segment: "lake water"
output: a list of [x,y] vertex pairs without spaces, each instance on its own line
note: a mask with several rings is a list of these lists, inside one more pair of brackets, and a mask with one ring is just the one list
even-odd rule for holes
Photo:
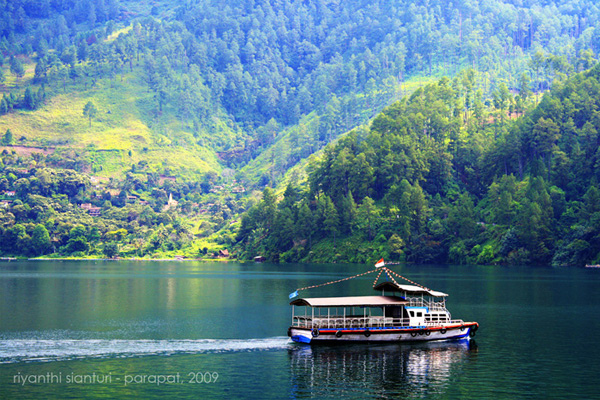
[[[454,317],[481,323],[474,340],[406,345],[345,345],[312,347],[291,343],[285,335],[290,321],[289,294],[296,288],[345,277],[371,268],[360,265],[289,265],[179,262],[45,262],[0,263],[0,398],[185,398],[218,399],[345,398],[358,399],[377,398],[504,399],[525,398],[599,398],[600,372],[600,270],[455,266],[402,266],[393,269],[418,283],[450,294],[447,305]],[[372,275],[299,293],[310,296],[371,295]]]

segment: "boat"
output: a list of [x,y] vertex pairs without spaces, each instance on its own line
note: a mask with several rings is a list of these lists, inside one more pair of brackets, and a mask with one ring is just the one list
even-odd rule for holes
[[[298,298],[291,301],[292,311],[292,323],[288,330],[288,336],[295,342],[313,344],[339,342],[416,342],[446,340],[468,339],[474,336],[480,325],[476,322],[466,322],[460,319],[453,319],[446,306],[446,293],[432,290],[416,283],[398,274],[383,265],[374,270],[339,280],[296,290],[290,295],[290,299],[298,296],[298,291],[340,282],[379,271],[372,288],[382,294],[367,296]],[[406,280],[410,284],[398,284],[396,277]],[[379,282],[381,275],[385,280]],[[380,260],[377,266],[384,261]]]

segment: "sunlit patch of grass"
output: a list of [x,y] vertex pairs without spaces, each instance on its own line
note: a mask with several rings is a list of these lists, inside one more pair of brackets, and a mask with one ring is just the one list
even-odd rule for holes
[[[220,170],[219,162],[213,150],[197,144],[198,139],[188,132],[172,112],[164,112],[159,123],[152,111],[154,105],[152,95],[139,81],[137,75],[124,68],[123,73],[113,80],[105,79],[99,81],[95,87],[69,84],[64,94],[62,84],[47,88],[48,98],[43,106],[34,111],[16,110],[0,117],[0,134],[10,128],[16,140],[23,138],[18,144],[38,146],[52,146],[84,149],[91,145],[98,151],[106,151],[106,156],[96,161],[102,165],[94,165],[98,176],[122,176],[141,160],[147,161],[149,170],[161,173],[167,171],[184,179],[195,179],[211,170]],[[83,115],[83,109],[88,101],[94,102],[98,111],[97,116],[91,121]],[[166,132],[157,132],[155,127],[165,127]]]
[[0,93],[8,93],[12,92],[16,94],[19,92],[23,92],[27,86],[31,85],[34,77],[36,64],[27,60],[23,60],[23,64],[25,71],[25,75],[19,78],[10,72],[10,68],[8,65],[8,60],[2,68],[5,77],[5,81],[0,85]]
[[115,31],[108,36],[105,40],[105,42],[109,43],[115,40],[119,35],[123,33],[124,34],[128,33],[132,28],[132,26],[130,25]]

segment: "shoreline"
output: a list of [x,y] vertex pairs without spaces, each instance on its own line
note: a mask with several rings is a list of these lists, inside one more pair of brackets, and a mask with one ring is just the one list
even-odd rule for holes
[[170,262],[199,261],[206,262],[215,261],[228,262],[230,261],[241,262],[240,260],[228,258],[227,259],[223,258],[208,259],[196,258],[161,258],[157,259],[147,258],[86,258],[77,257],[43,258],[24,258],[0,257],[0,262],[3,261],[9,262],[14,261],[89,261],[151,261]]

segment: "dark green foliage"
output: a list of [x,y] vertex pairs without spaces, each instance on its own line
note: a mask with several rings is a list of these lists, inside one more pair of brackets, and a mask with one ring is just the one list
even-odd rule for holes
[[3,115],[9,112],[9,107],[7,102],[5,98],[3,97],[4,98],[0,99],[0,115]]
[[[18,85],[0,99],[0,114],[39,107],[47,96],[84,87],[93,93],[102,79],[114,86],[128,81],[146,84],[150,100],[140,99],[140,113],[157,136],[172,128],[170,118],[177,117],[189,139],[219,152],[219,161],[252,189],[278,185],[291,167],[324,148],[309,164],[306,187],[288,186],[281,200],[268,188],[260,201],[242,217],[237,237],[243,256],[262,254],[273,260],[365,261],[385,255],[416,262],[448,261],[487,263],[584,263],[598,259],[598,193],[594,191],[600,176],[599,67],[577,75],[594,65],[600,15],[593,0],[488,3],[477,0],[466,5],[435,0],[428,2],[261,2],[243,1],[233,4],[205,0],[189,2],[135,6],[136,22],[116,37],[106,37],[128,25],[129,3],[115,0],[13,1],[0,1],[0,60],[15,77]],[[33,234],[38,224],[57,218],[48,229],[53,249],[66,254],[109,251],[115,242],[123,252],[142,254],[178,249],[195,235],[210,235],[244,208],[230,198],[210,195],[218,177],[207,177],[199,184],[160,184],[156,165],[130,160],[125,181],[95,192],[86,176],[73,171],[87,168],[85,157],[75,152],[37,158],[26,173],[19,156],[3,155],[0,189],[15,191],[19,199],[1,212],[3,251],[34,255]],[[192,214],[202,196],[209,217],[192,233],[179,216]],[[416,82],[415,76],[440,70],[455,77],[426,85]],[[516,121],[516,115],[526,112],[554,80],[556,84],[535,109]],[[145,193],[149,205],[132,205],[127,195]],[[83,112],[90,125],[99,112],[91,101]],[[36,62],[34,80],[21,87],[21,78]],[[103,215],[91,217],[81,204],[99,206]],[[181,203],[175,210],[164,209],[170,194]],[[219,243],[231,243],[231,231],[219,234]],[[15,138],[3,136],[4,144],[13,144]],[[71,230],[80,219],[84,230]],[[351,130],[372,120],[370,126]]]
[[19,79],[23,77],[25,73],[25,70],[22,62],[19,58],[15,57],[12,57],[10,61],[10,70],[12,74],[13,74]]
[[[229,227],[233,217],[244,210],[244,203],[228,195],[224,195],[216,202],[214,194],[205,199],[199,184],[195,182],[169,183],[160,183],[151,179],[143,180],[139,175],[129,176],[124,180],[111,182],[111,189],[90,184],[90,177],[72,170],[56,167],[53,163],[64,161],[56,153],[47,157],[37,154],[30,158],[20,157],[15,153],[3,151],[0,166],[0,195],[5,202],[0,209],[0,255],[27,256],[57,255],[80,257],[89,255],[99,257],[125,254],[138,257],[170,251],[189,250],[193,235],[187,216],[198,217],[201,213],[197,202],[211,203],[210,210],[211,214],[204,217],[200,225],[203,234],[208,235],[224,226]],[[292,232],[295,228],[290,225],[291,218],[267,218],[275,214],[271,207],[263,215],[275,229]],[[163,194],[155,199],[156,213],[149,205],[143,204],[139,196],[150,199],[153,194]],[[219,239],[221,245],[231,245],[233,235],[223,234]],[[166,189],[179,204],[165,209],[167,200]],[[271,193],[270,203],[273,207],[276,199]],[[272,246],[282,246],[285,242],[274,242]],[[118,195],[110,196],[110,191],[118,190]],[[133,190],[136,196],[127,197]],[[223,183],[217,179],[212,184]]]
[[97,116],[98,111],[95,105],[92,101],[89,101],[84,107],[83,111],[83,115],[87,117],[89,120],[90,128],[92,120]]
[[109,242],[105,244],[103,249],[103,253],[106,257],[111,258],[118,256],[119,252],[119,250],[118,243],[114,242]]
[[35,255],[37,256],[46,254],[50,249],[51,245],[50,237],[48,231],[44,225],[38,224],[34,229],[32,234],[31,241],[31,247]]
[[13,144],[14,140],[12,132],[11,133],[10,129],[7,129],[7,130],[3,136],[2,139],[2,144],[6,145],[10,145]]
[[[351,133],[335,144],[327,147],[320,158],[311,165],[306,191],[295,202],[287,200],[278,210],[288,209],[297,227],[292,241],[286,240],[286,246],[272,246],[276,242],[259,239],[282,235],[279,230],[272,230],[254,217],[266,204],[260,203],[245,216],[238,240],[248,256],[261,254],[277,260],[361,261],[386,256],[418,263],[433,262],[577,265],[600,261],[600,192],[596,183],[600,177],[598,154],[600,121],[591,110],[598,108],[600,67],[596,67],[554,87],[534,110],[519,119],[497,118],[494,123],[480,125],[454,112],[454,99],[461,94],[461,88],[445,79],[417,91],[412,96],[389,107],[375,118],[369,130],[361,134]],[[508,103],[513,101],[501,87],[495,100],[496,106],[491,114],[508,116]]]
[[37,98],[33,91],[32,92],[31,87],[27,87],[25,91],[23,100],[26,108],[30,110],[34,110],[37,108],[37,104],[38,104]]
[[[3,51],[15,74],[20,64],[36,63],[33,83],[47,85],[48,96],[75,89],[94,87],[102,78],[143,80],[152,96],[151,118],[176,115],[182,127],[202,143],[218,149],[224,164],[236,169],[248,164],[253,185],[278,184],[286,171],[354,127],[364,124],[385,106],[412,89],[411,77],[436,69],[458,77],[459,92],[453,99],[430,103],[429,113],[445,105],[450,113],[434,121],[427,112],[410,123],[418,130],[421,116],[429,125],[423,133],[437,140],[437,129],[446,129],[460,118],[483,123],[484,100],[493,93],[497,112],[492,116],[502,122],[493,130],[496,136],[503,127],[509,111],[523,112],[532,97],[551,82],[592,66],[599,13],[592,0],[557,2],[538,1],[493,5],[477,0],[467,6],[436,0],[423,4],[403,0],[392,5],[385,2],[265,2],[241,1],[232,6],[209,0],[182,3],[168,2],[153,7],[161,19],[152,19],[150,6],[115,0],[68,0],[58,2],[17,0],[0,2],[0,35]],[[352,175],[361,176],[346,185],[358,201],[368,195],[376,200],[391,184],[380,175],[370,175],[365,162],[373,166],[368,154],[351,154],[357,160]],[[448,176],[451,152],[446,152],[442,140],[427,148],[429,176]],[[15,107],[32,109],[43,101],[40,93],[35,99],[0,106],[0,114]],[[445,179],[427,179],[419,184],[428,192],[444,192]],[[446,138],[459,150],[456,129],[450,129]],[[479,170],[456,167],[462,175],[477,175]],[[389,169],[399,162],[392,157],[380,159]],[[107,36],[131,23],[131,28],[106,41]],[[486,73],[486,81],[474,84],[479,71]],[[486,189],[480,184],[472,193],[480,194]],[[544,145],[552,145],[551,130]],[[474,68],[466,73],[459,72],[467,66]],[[546,164],[554,158],[544,153]],[[232,132],[223,132],[222,125],[227,125]],[[135,22],[126,18],[136,14]]]

